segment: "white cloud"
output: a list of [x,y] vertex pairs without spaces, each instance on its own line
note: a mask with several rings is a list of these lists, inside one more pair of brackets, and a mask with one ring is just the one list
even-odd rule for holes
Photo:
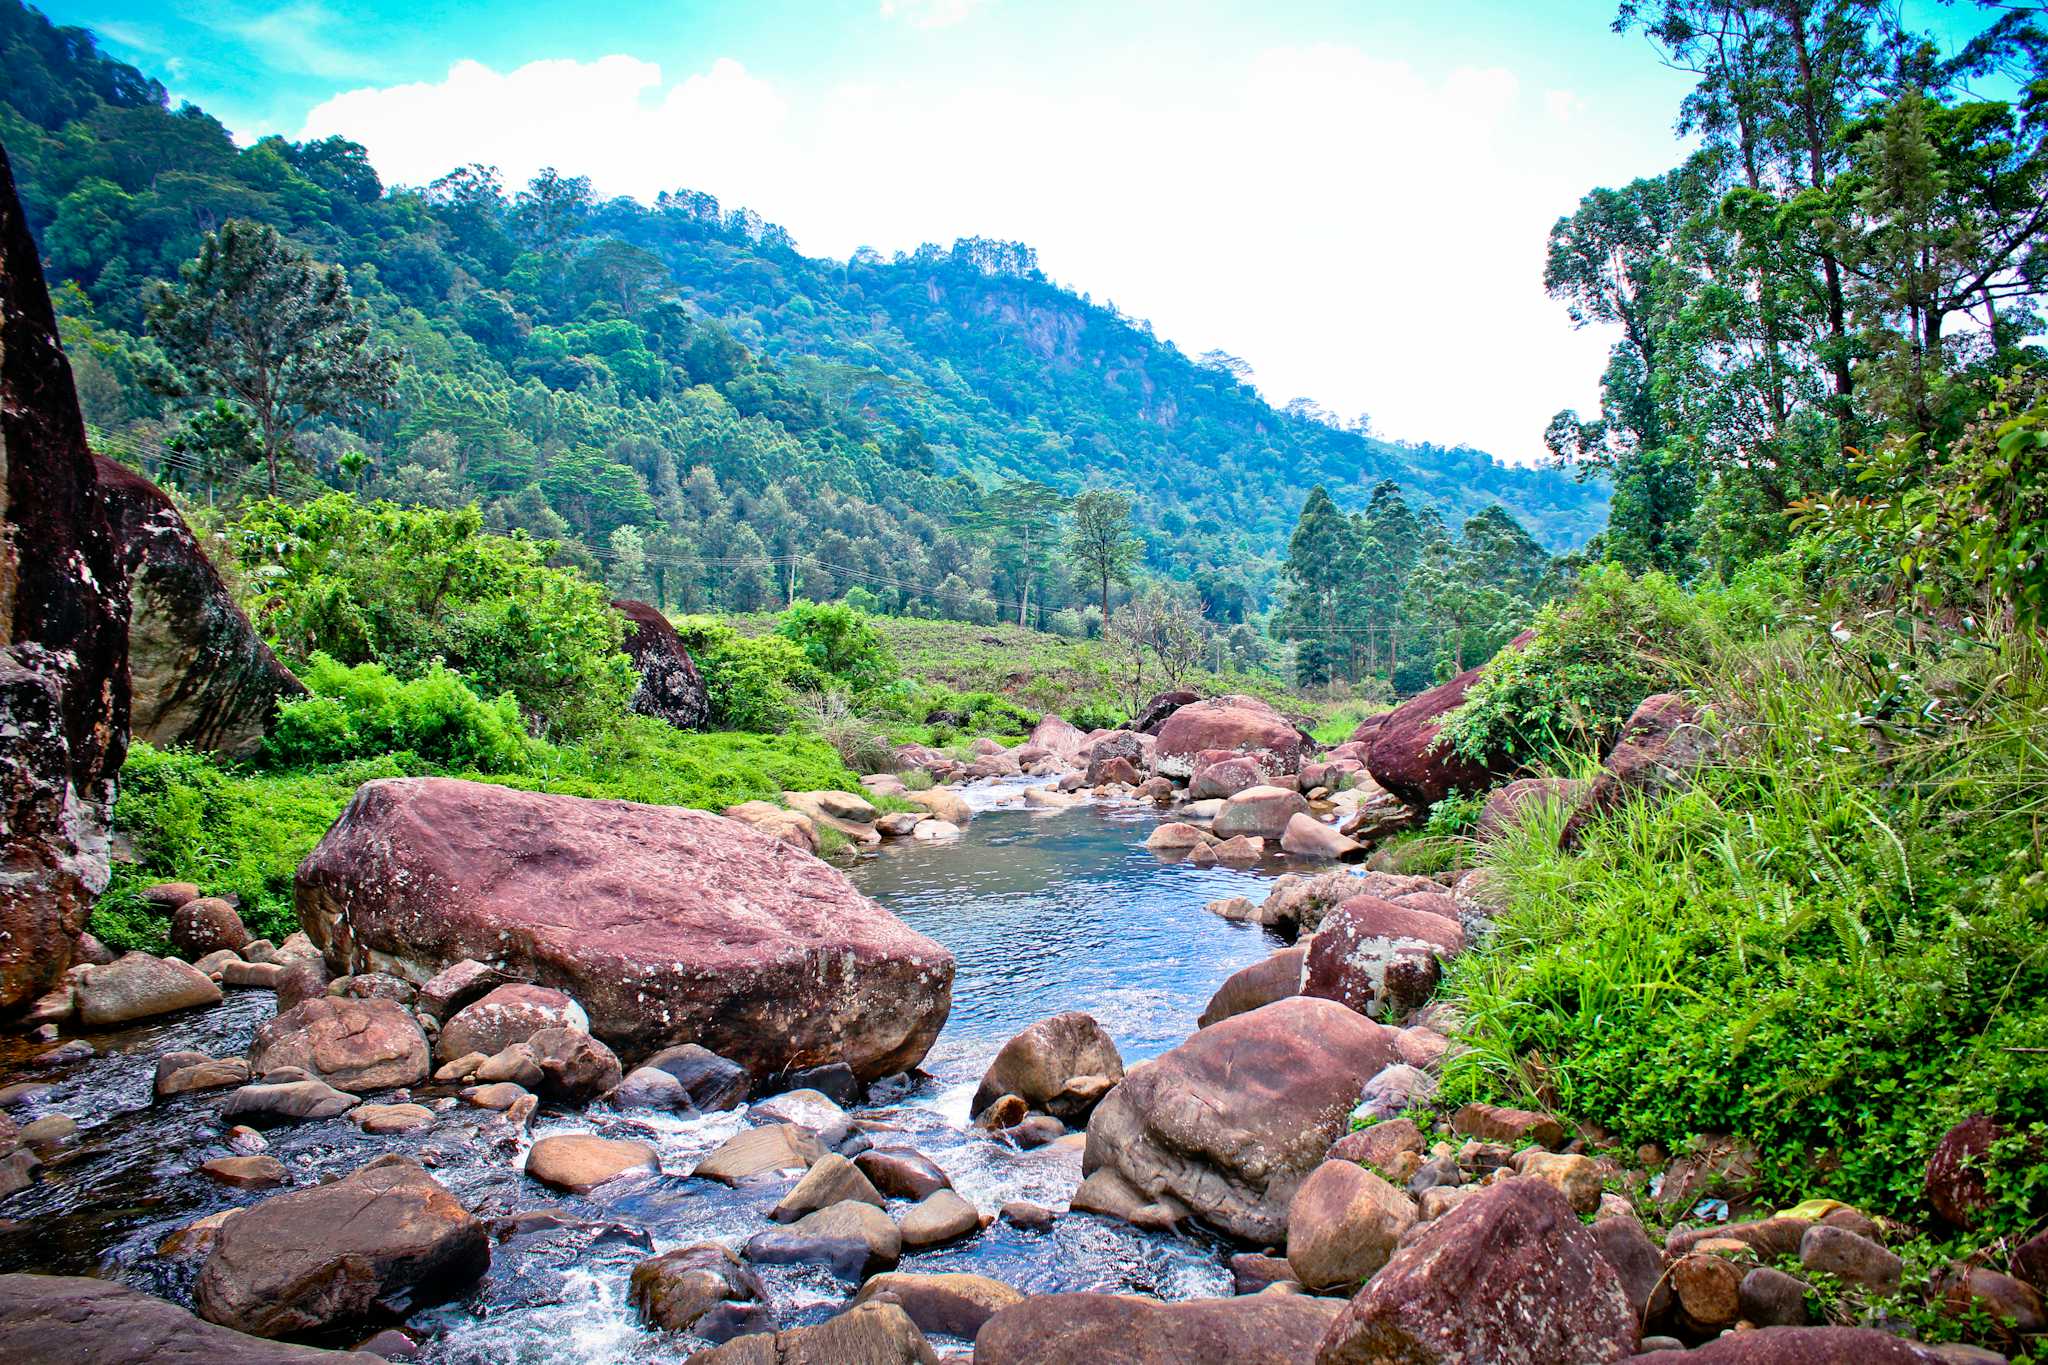
[[915,28],[930,29],[949,27],[959,24],[984,5],[988,0],[881,0],[880,13],[884,19],[900,20]]
[[995,69],[930,81],[880,80],[816,89],[774,85],[725,59],[670,84],[655,65],[629,57],[535,62],[504,73],[459,61],[441,82],[349,91],[314,108],[299,136],[342,134],[363,142],[386,179],[418,185],[470,160],[498,164],[514,186],[545,164],[592,177],[599,192],[649,198],[661,189],[700,188],[788,227],[805,251],[842,257],[861,244],[888,251],[973,233],[1030,241],[1051,276],[1153,322],[1191,355],[1218,346],[1249,360],[1276,402],[1304,393],[1337,413],[1369,412],[1381,433],[1480,446],[1512,460],[1539,457],[1543,426],[1558,407],[1591,403],[1607,339],[1573,331],[1540,287],[1546,230],[1590,185],[1614,178],[1631,142],[1591,115],[1560,125],[1559,91],[1524,91],[1513,72],[1469,67],[1436,75],[1350,47],[1327,45],[1251,53],[1201,72],[1110,57],[1099,80]]
[[336,18],[319,0],[302,0],[280,9],[249,15],[236,15],[200,21],[245,41],[272,65],[282,70],[333,79],[361,78],[379,69],[375,56],[323,35],[337,24]]

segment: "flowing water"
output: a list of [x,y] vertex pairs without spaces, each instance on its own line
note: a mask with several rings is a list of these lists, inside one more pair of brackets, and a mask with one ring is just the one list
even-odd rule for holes
[[[860,889],[951,950],[958,961],[950,1019],[915,1082],[882,1086],[855,1115],[904,1129],[900,1138],[943,1166],[961,1194],[986,1212],[1013,1198],[1062,1208],[1079,1179],[1079,1153],[1067,1144],[1021,1153],[969,1127],[970,1095],[996,1049],[1034,1019],[1076,1008],[1092,1014],[1115,1036],[1128,1066],[1178,1044],[1223,978],[1280,945],[1259,928],[1224,921],[1201,908],[1219,895],[1257,894],[1266,872],[1163,864],[1141,846],[1158,816],[1139,806],[1088,805],[1046,812],[1012,807],[1015,787],[969,791],[985,809],[954,842],[889,844],[850,872]],[[346,1172],[389,1150],[419,1157],[481,1217],[552,1206],[568,1225],[518,1235],[495,1246],[490,1274],[465,1297],[415,1312],[406,1323],[432,1360],[455,1363],[681,1360],[694,1342],[643,1330],[626,1300],[629,1270],[652,1251],[713,1239],[737,1246],[759,1230],[790,1181],[733,1190],[676,1174],[618,1181],[585,1197],[555,1195],[520,1175],[523,1148],[492,1115],[457,1105],[420,1133],[367,1137],[341,1119],[270,1130],[270,1149],[300,1186]],[[41,1170],[39,1184],[0,1203],[0,1269],[102,1274],[188,1304],[199,1263],[155,1254],[163,1235],[201,1215],[252,1201],[193,1173],[201,1161],[227,1154],[213,1110],[219,1093],[151,1103],[154,1057],[173,1048],[239,1053],[274,1006],[266,991],[233,991],[221,1006],[94,1039],[99,1058],[38,1073],[0,1056],[0,1080],[51,1083],[15,1110],[17,1120],[62,1111],[82,1125],[76,1144]],[[1029,1292],[1098,1289],[1180,1298],[1230,1293],[1223,1248],[1195,1237],[1148,1234],[1093,1216],[1063,1214],[1049,1232],[1024,1232],[998,1221],[969,1241],[904,1257],[903,1270],[987,1273]],[[741,1111],[683,1118],[597,1107],[539,1113],[532,1133],[590,1130],[654,1142],[667,1172],[683,1172],[743,1124]],[[760,1267],[785,1326],[827,1317],[852,1291],[821,1268]]]

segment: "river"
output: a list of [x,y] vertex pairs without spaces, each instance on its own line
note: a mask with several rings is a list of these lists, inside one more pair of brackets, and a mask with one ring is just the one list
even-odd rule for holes
[[[1039,1017],[1076,1008],[1094,1015],[1117,1040],[1127,1066],[1178,1044],[1223,978],[1281,945],[1262,930],[1207,914],[1205,901],[1259,890],[1271,872],[1164,864],[1141,847],[1158,816],[1148,808],[1093,804],[1044,812],[1000,804],[984,810],[953,842],[888,844],[849,872],[860,889],[951,950],[958,961],[951,1015],[917,1082],[855,1108],[857,1116],[901,1127],[905,1138],[944,1168],[961,1194],[987,1213],[1014,1198],[1062,1209],[1079,1178],[1079,1153],[1068,1145],[1021,1153],[970,1129],[965,1110],[984,1068],[1006,1039]],[[668,1175],[616,1182],[585,1197],[555,1195],[520,1174],[523,1146],[492,1138],[492,1117],[460,1105],[413,1135],[368,1137],[341,1119],[270,1130],[271,1149],[300,1185],[347,1172],[386,1150],[417,1155],[481,1217],[555,1206],[574,1223],[497,1244],[490,1275],[465,1297],[413,1313],[406,1324],[431,1360],[455,1364],[680,1360],[696,1342],[644,1330],[625,1299],[630,1268],[653,1251],[714,1239],[736,1246],[761,1229],[788,1182],[732,1190],[680,1174],[743,1124],[741,1111],[685,1119],[597,1105],[578,1111],[541,1110],[532,1132],[591,1130],[655,1142]],[[155,1254],[163,1235],[198,1216],[252,1200],[193,1173],[201,1162],[227,1153],[214,1112],[218,1093],[151,1103],[154,1057],[175,1048],[237,1053],[273,1007],[268,991],[234,991],[219,1007],[92,1039],[103,1055],[63,1070],[5,1075],[53,1081],[14,1115],[66,1112],[82,1125],[76,1146],[44,1168],[38,1184],[0,1204],[0,1269],[99,1273],[188,1304],[198,1264]],[[1148,1234],[1093,1216],[1063,1214],[1049,1232],[1025,1232],[999,1221],[968,1242],[904,1257],[905,1271],[969,1270],[1003,1279],[1028,1292],[1098,1289],[1180,1298],[1231,1293],[1223,1248],[1196,1236]],[[821,1268],[760,1267],[785,1326],[827,1317],[852,1291]],[[980,805],[1015,795],[999,787],[972,793]]]

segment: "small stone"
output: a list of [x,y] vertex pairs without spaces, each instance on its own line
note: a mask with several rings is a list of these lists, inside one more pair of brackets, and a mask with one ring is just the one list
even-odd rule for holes
[[267,1150],[269,1143],[260,1131],[245,1125],[236,1125],[229,1128],[225,1136],[226,1143],[232,1151],[245,1155],[259,1153]]
[[1760,1266],[1748,1270],[1739,1286],[1740,1313],[1742,1318],[1761,1327],[1806,1325],[1809,1319],[1805,1304],[1808,1286],[1796,1277],[1770,1267]]
[[433,1111],[421,1105],[412,1103],[367,1104],[350,1111],[347,1117],[358,1125],[366,1134],[391,1134],[408,1132],[431,1125],[434,1119]]
[[247,1155],[212,1159],[202,1164],[198,1171],[223,1184],[239,1189],[268,1189],[285,1183],[287,1173],[281,1163],[268,1155]]
[[913,1249],[942,1244],[970,1235],[980,1230],[979,1214],[973,1206],[949,1188],[932,1193],[903,1214],[899,1227],[901,1241],[904,1246]]
[[18,1136],[20,1142],[33,1146],[46,1146],[65,1142],[75,1136],[79,1126],[71,1116],[58,1113],[43,1116],[21,1127]]
[[321,1119],[339,1116],[359,1104],[359,1097],[316,1080],[305,1079],[243,1086],[229,1096],[222,1108],[222,1118],[260,1123],[276,1123]]
[[809,1214],[847,1200],[855,1200],[881,1208],[885,1207],[883,1197],[853,1162],[836,1153],[825,1153],[768,1214],[777,1223],[792,1223]]
[[1029,1201],[1013,1200],[1002,1205],[998,1215],[1003,1221],[1022,1230],[1031,1231],[1046,1231],[1053,1226],[1056,1216],[1051,1209]]
[[215,1059],[202,1052],[184,1051],[165,1054],[159,1058],[154,1083],[154,1094],[160,1098],[197,1091],[243,1085],[251,1078],[248,1063],[240,1057]]
[[1802,1237],[1799,1249],[1800,1264],[1807,1270],[1829,1274],[1878,1294],[1889,1294],[1897,1291],[1901,1283],[1903,1264],[1899,1257],[1868,1239],[1846,1229],[1815,1223]]
[[996,1312],[1024,1301],[1025,1296],[1009,1284],[981,1275],[963,1273],[916,1274],[891,1271],[871,1278],[851,1303],[854,1308],[876,1300],[898,1304],[920,1330],[971,1340],[984,1323]]
[[472,1074],[472,1079],[483,1085],[510,1082],[527,1089],[537,1088],[543,1078],[542,1070],[531,1046],[526,1041],[511,1045],[480,1063]]
[[639,1109],[686,1113],[694,1112],[688,1091],[681,1082],[667,1072],[651,1066],[643,1066],[626,1073],[612,1097],[612,1103],[620,1109]]
[[1239,1253],[1231,1256],[1229,1262],[1232,1273],[1234,1294],[1241,1295],[1261,1293],[1275,1285],[1299,1285],[1287,1258],[1259,1253]]
[[433,1080],[439,1084],[454,1084],[472,1079],[489,1058],[481,1052],[471,1052],[441,1065],[434,1073]]
[[922,1153],[910,1148],[875,1146],[852,1157],[854,1163],[880,1193],[889,1198],[920,1200],[937,1190],[951,1187],[951,1182],[946,1173]]
[[[863,1274],[894,1268],[900,1256],[904,1240],[897,1224],[882,1210],[858,1201],[846,1201],[808,1215],[789,1227],[791,1237],[816,1241],[856,1241],[864,1246],[867,1253]],[[951,1193],[943,1190],[935,1199]]]
[[1594,1213],[1598,1208],[1604,1190],[1600,1172],[1593,1159],[1584,1155],[1551,1153],[1531,1148],[1518,1153],[1515,1162],[1518,1174],[1543,1180],[1562,1192],[1579,1214]]
[[219,967],[219,976],[222,984],[231,987],[277,990],[287,968],[280,964],[267,962],[263,963],[238,960],[224,963]]
[[1941,1302],[1946,1311],[1961,1318],[1981,1313],[2015,1336],[2029,1337],[2048,1330],[2048,1320],[2041,1295],[2018,1279],[1986,1267],[1957,1266],[1941,1280]]
[[778,1170],[806,1169],[825,1154],[816,1135],[806,1128],[790,1124],[772,1124],[743,1130],[736,1134],[699,1162],[691,1174],[730,1185]]
[[1565,1143],[1565,1132],[1561,1122],[1548,1114],[1475,1103],[1464,1105],[1451,1120],[1455,1132],[1483,1139],[1512,1144],[1528,1139],[1553,1150]]
[[846,1121],[847,1116],[843,1108],[829,1096],[815,1090],[795,1089],[755,1102],[748,1110],[748,1119],[757,1124],[791,1124],[820,1132]]
[[607,1139],[589,1133],[551,1134],[536,1141],[529,1152],[525,1166],[526,1174],[543,1183],[573,1193],[583,1194],[603,1184],[626,1175],[659,1171],[659,1155],[652,1146],[638,1141]]
[[498,1082],[491,1084],[468,1087],[460,1092],[460,1098],[476,1107],[500,1111],[508,1110],[521,1099],[528,1097],[529,1092],[514,1082]]
[[1693,1252],[1679,1258],[1671,1267],[1670,1278],[1682,1317],[1697,1333],[1710,1334],[1731,1326],[1740,1318],[1740,1288],[1744,1275],[1743,1269],[1722,1257],[1702,1252]]

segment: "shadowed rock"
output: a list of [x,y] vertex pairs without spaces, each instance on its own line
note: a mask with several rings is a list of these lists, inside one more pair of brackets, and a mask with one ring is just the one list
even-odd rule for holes
[[710,715],[707,689],[688,651],[667,617],[651,603],[629,599],[612,602],[613,607],[626,618],[628,629],[621,647],[631,660],[641,680],[629,705],[634,712],[666,721],[679,729],[690,730],[701,728]]
[[382,1357],[363,1352],[337,1352],[264,1340],[202,1320],[181,1307],[112,1282],[95,1278],[30,1274],[0,1274],[0,1359],[21,1362],[91,1361],[94,1365],[327,1365],[382,1365]]

